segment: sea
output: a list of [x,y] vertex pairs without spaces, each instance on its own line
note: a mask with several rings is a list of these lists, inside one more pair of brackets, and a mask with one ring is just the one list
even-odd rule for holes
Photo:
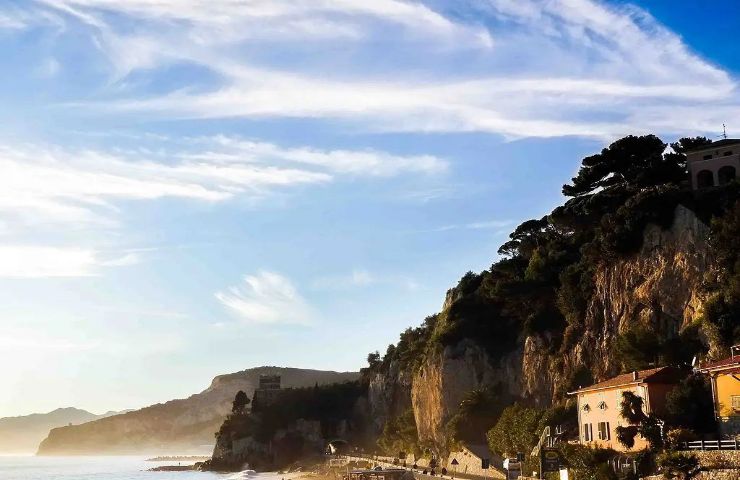
[[[168,461],[158,462],[146,461],[147,457],[121,456],[101,456],[91,457],[83,456],[61,457],[11,456],[0,456],[0,480],[47,480],[51,479],[68,480],[248,480],[281,480],[281,476],[275,473],[262,473],[256,474],[252,471],[224,474],[192,471],[170,472],[151,472],[146,470],[161,465],[176,465],[178,461]],[[185,465],[193,462],[181,462]]]

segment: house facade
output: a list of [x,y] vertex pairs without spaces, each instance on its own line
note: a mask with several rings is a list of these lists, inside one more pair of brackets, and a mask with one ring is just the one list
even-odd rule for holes
[[686,152],[687,164],[693,190],[723,185],[734,180],[740,172],[740,139],[724,139]]
[[[579,443],[592,447],[609,448],[619,451],[628,451],[625,447],[618,442],[616,432],[617,427],[630,425],[619,415],[623,392],[631,392],[643,399],[643,410],[646,415],[652,413],[660,416],[664,414],[666,395],[679,383],[686,373],[674,367],[661,367],[652,369],[627,373],[569,393],[577,398],[578,423],[579,427]],[[641,450],[648,447],[648,442],[638,434],[632,450]]]
[[714,405],[714,414],[718,422],[720,433],[723,437],[732,438],[740,436],[740,346],[733,346],[731,357],[701,365],[697,370],[710,376]]
[[454,475],[458,474],[481,477],[496,478],[503,477],[500,472],[494,469],[494,465],[501,470],[503,459],[491,453],[487,445],[464,443],[457,449],[449,454],[447,461],[446,467],[448,474]]

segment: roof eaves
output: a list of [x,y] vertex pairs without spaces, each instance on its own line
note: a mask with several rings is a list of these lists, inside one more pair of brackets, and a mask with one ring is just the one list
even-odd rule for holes
[[737,144],[740,143],[740,139],[724,139],[715,142],[690,149],[686,150],[686,153],[693,153],[711,150],[713,150],[724,146]]
[[612,389],[632,385],[639,385],[645,383],[645,379],[640,379],[636,381],[632,381],[599,387],[595,385],[590,387],[585,387],[572,392],[567,392],[567,395],[574,395],[579,393],[583,393],[593,391]]

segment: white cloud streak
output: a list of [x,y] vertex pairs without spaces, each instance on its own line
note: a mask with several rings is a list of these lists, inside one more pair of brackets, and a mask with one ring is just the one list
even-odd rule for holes
[[509,227],[514,223],[510,220],[491,220],[489,221],[482,221],[459,224],[454,224],[446,225],[429,230],[430,231],[439,232],[457,230],[500,230]]
[[409,290],[415,290],[419,288],[418,283],[414,280],[405,276],[382,274],[375,274],[365,269],[355,269],[348,274],[323,276],[315,279],[312,283],[313,288],[324,290],[345,290],[355,288],[362,288],[380,285],[399,287]]
[[342,174],[367,177],[408,173],[436,173],[444,170],[446,163],[439,158],[428,156],[398,156],[376,151],[319,150],[304,147],[284,148],[270,143],[244,140],[234,137],[218,137],[191,139],[191,149],[169,150],[165,153],[143,152],[114,153],[92,150],[74,150],[34,145],[18,147],[0,146],[0,219],[9,224],[17,221],[29,227],[41,223],[110,224],[120,201],[129,200],[149,201],[170,197],[210,203],[225,201],[237,197],[260,198],[278,188],[329,183]]
[[231,287],[227,290],[215,294],[216,299],[235,314],[241,322],[249,324],[297,324],[304,325],[312,323],[314,315],[311,308],[306,302],[289,279],[279,274],[268,271],[261,271],[253,275],[245,275],[242,284]]
[[447,163],[438,157],[426,155],[399,156],[376,150],[341,150],[325,151],[308,147],[292,148],[282,148],[270,143],[248,140],[220,135],[195,140],[214,144],[222,150],[215,153],[211,151],[201,154],[205,159],[210,156],[226,161],[235,161],[239,162],[252,161],[258,162],[283,161],[326,169],[333,173],[357,176],[391,176],[406,173],[434,174],[443,173],[447,168]]
[[[469,0],[465,2],[492,30],[444,16],[445,1],[437,11],[419,2],[392,0],[208,0],[134,0],[127,2],[108,0],[49,0],[42,4],[73,16],[97,30],[96,41],[121,78],[134,71],[148,70],[155,79],[157,69],[177,62],[202,66],[219,75],[218,84],[195,84],[154,96],[141,95],[112,99],[92,106],[121,111],[154,113],[167,118],[232,118],[295,117],[339,120],[370,131],[466,132],[475,131],[497,133],[511,138],[574,135],[607,138],[633,132],[692,133],[715,130],[720,123],[740,123],[737,82],[725,71],[695,55],[679,36],[662,26],[644,10],[629,5],[615,6],[596,0]],[[417,52],[414,59],[429,57],[429,66],[406,71],[402,63],[364,74],[367,65],[348,63],[329,65],[314,62],[327,47],[326,39],[350,43],[358,51],[372,52],[373,41],[383,40]],[[303,56],[289,67],[239,53],[256,43],[270,49],[291,46]],[[442,62],[454,54],[438,57],[439,47],[464,55],[478,48],[476,57],[496,66],[471,72],[455,66],[454,73]],[[111,13],[135,20],[138,28],[122,31],[111,18]],[[690,110],[692,124],[669,112],[674,108]]]
[[132,254],[125,255],[117,258],[108,258],[100,252],[91,249],[68,247],[38,246],[27,245],[0,245],[0,277],[13,278],[85,277],[97,275],[102,267],[114,267],[129,266],[138,262],[138,257]]

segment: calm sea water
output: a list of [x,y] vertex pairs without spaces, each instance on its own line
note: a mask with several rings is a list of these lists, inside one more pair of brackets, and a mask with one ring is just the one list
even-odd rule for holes
[[265,473],[254,476],[248,476],[244,473],[228,474],[219,474],[203,472],[149,472],[145,470],[156,466],[177,464],[177,462],[146,462],[144,457],[66,457],[0,456],[0,480],[47,480],[51,479],[70,480],[240,480],[248,478],[252,480],[280,480],[276,474]]

